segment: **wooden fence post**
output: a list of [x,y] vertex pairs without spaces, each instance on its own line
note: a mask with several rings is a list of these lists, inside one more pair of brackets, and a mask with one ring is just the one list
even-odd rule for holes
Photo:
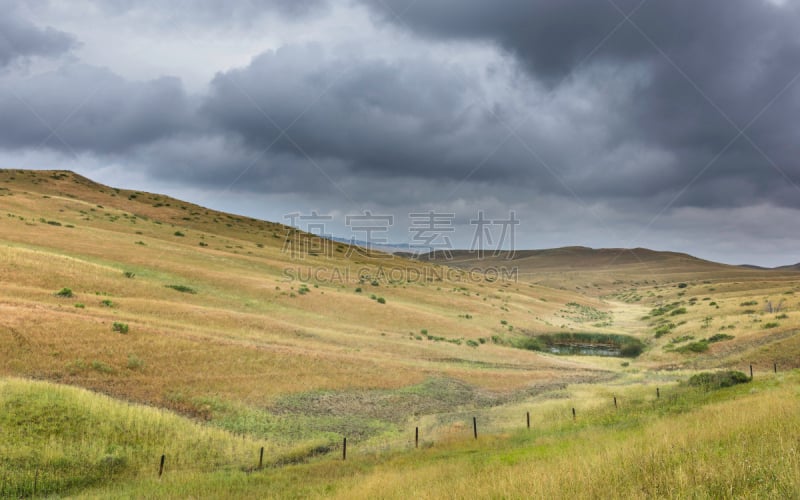
[[165,454],[162,454],[161,458],[160,459],[159,471],[158,475],[159,479],[161,478],[163,473],[165,461]]
[[415,448],[418,448],[419,444],[419,427],[416,427],[415,430]]
[[529,411],[527,412],[526,413],[527,429],[530,429],[530,413]]
[[259,463],[258,468],[261,469],[263,468],[263,459],[264,453],[264,449],[263,445],[260,449],[259,459]]
[[347,439],[345,436],[343,439],[343,452],[342,457],[343,455],[343,461],[346,460],[347,448]]
[[478,438],[477,427],[477,421],[476,417],[473,417],[473,426],[474,438],[476,439]]
[[572,411],[573,420],[576,420],[576,411],[574,407],[573,406]]

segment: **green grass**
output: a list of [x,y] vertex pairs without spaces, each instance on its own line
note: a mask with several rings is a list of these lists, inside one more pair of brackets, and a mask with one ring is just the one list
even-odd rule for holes
[[423,447],[377,452],[351,447],[345,462],[336,453],[300,463],[248,473],[231,467],[219,467],[212,471],[171,469],[160,482],[152,471],[137,478],[123,477],[121,481],[100,483],[84,492],[90,498],[196,497],[231,498],[274,497],[287,498],[419,498],[477,498],[498,496],[506,498],[646,497],[663,498],[794,498],[800,491],[800,458],[793,435],[800,422],[799,373],[787,375],[721,389],[677,384],[662,388],[661,399],[656,399],[651,387],[617,388],[619,407],[615,409],[609,396],[601,403],[580,406],[574,422],[568,410],[575,402],[534,406],[532,430],[525,429],[521,414],[516,428],[509,426],[502,434],[479,434],[479,440],[472,439],[469,417],[465,415],[465,427],[460,434],[431,439],[423,434]]
[[222,431],[206,427],[161,410],[122,403],[84,390],[45,383],[3,378],[0,382],[0,425],[4,433],[0,442],[1,498],[32,496],[35,481],[37,495],[62,494],[116,481],[150,476],[155,469],[161,454],[168,454],[170,469],[185,468],[210,471],[245,463],[246,451],[252,455],[257,448],[255,442],[234,437]]

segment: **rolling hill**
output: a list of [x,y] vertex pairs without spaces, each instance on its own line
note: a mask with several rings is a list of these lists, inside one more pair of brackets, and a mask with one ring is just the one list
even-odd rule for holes
[[[109,397],[98,407],[117,415],[116,403],[138,405],[131,415],[158,422],[161,412],[187,432],[214,432],[215,447],[230,448],[230,438],[244,439],[249,450],[265,443],[268,463],[275,465],[297,464],[275,474],[324,474],[344,436],[363,458],[405,449],[416,427],[430,442],[447,443],[469,431],[464,423],[477,414],[483,432],[500,436],[525,408],[538,414],[573,407],[591,409],[611,394],[631,390],[631,399],[652,392],[653,384],[674,387],[698,370],[728,369],[788,370],[800,367],[799,276],[795,270],[759,270],[707,262],[682,253],[576,247],[528,251],[479,259],[467,252],[456,252],[452,260],[410,259],[325,240],[280,224],[215,211],[163,195],[103,186],[69,171],[0,170],[0,373],[6,414],[20,411],[19,392],[32,391],[29,399]],[[148,460],[123,447],[121,452],[92,449],[93,464],[118,455],[134,465],[119,470],[134,483]],[[619,349],[620,342],[642,344],[633,357],[574,355],[581,349]],[[60,462],[34,450],[26,455],[22,478]],[[238,447],[234,453],[210,452],[200,460],[237,463],[225,477],[247,467]],[[105,496],[103,481],[83,479],[71,485],[60,479],[55,492],[98,487],[97,496]],[[202,484],[216,468],[205,464],[185,479]],[[150,454],[169,443],[148,438]],[[122,416],[116,425],[124,430],[138,418]],[[525,443],[498,437],[497,447]],[[89,389],[92,393],[70,393],[63,385]],[[399,481],[382,468],[380,481]],[[491,272],[501,266],[515,272],[504,275]],[[379,490],[365,488],[365,497]]]

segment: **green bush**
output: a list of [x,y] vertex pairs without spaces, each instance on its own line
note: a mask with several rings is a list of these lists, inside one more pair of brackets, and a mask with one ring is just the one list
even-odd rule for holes
[[174,236],[179,237],[183,237],[186,235],[180,231],[175,231],[174,234]]
[[134,273],[130,271],[126,271],[123,273],[126,278],[132,279],[135,277],[135,273]]
[[114,322],[112,326],[112,331],[122,334],[127,334],[129,330],[129,329],[128,325],[126,323]]
[[97,360],[91,362],[91,368],[102,373],[111,374],[116,373],[116,370],[111,366],[107,364]]
[[696,387],[702,387],[706,389],[716,389],[733,386],[738,384],[750,382],[749,377],[744,373],[737,371],[723,371],[721,372],[705,372],[694,375],[688,381],[688,385]]
[[59,291],[55,293],[56,296],[64,298],[69,298],[73,297],[73,293],[71,289],[69,288],[64,287]]
[[655,338],[659,338],[664,335],[668,334],[677,326],[673,323],[669,323],[658,327],[655,331]]
[[85,305],[81,303],[76,303],[75,306],[76,308],[80,308],[81,309],[85,308]]
[[779,323],[775,322],[770,322],[765,324],[764,324],[763,328],[766,329],[770,329],[775,328],[779,326]]
[[735,338],[734,336],[726,334],[718,333],[708,338],[707,341],[710,343],[718,342],[728,340]]
[[[518,339],[514,342],[514,347],[534,351],[543,351],[546,346],[541,340],[535,337],[526,336]],[[494,343],[501,343],[503,342],[495,340],[496,336],[492,336]]]
[[684,353],[691,352],[698,353],[707,351],[709,349],[709,345],[707,341],[700,341],[696,342],[692,342],[675,350],[679,352]]
[[386,304],[386,302],[385,298],[381,297],[379,297],[376,299],[378,303],[382,304]]
[[471,339],[466,341],[466,344],[471,347],[477,347],[480,345],[479,343]]
[[633,342],[631,343],[623,344],[620,349],[621,356],[626,357],[635,357],[639,356],[642,352],[644,347],[641,342]]
[[106,307],[113,307],[114,305],[112,301],[108,299],[105,299],[101,301],[101,305],[105,306]]
[[137,356],[133,354],[128,356],[127,364],[127,368],[133,370],[138,370],[144,368],[145,362]]
[[196,294],[197,292],[196,290],[190,287],[183,285],[165,285],[165,287],[170,288],[172,289],[183,293]]

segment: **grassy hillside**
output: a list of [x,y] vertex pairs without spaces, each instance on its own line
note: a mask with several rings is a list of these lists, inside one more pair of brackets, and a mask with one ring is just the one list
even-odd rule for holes
[[[239,475],[259,446],[267,446],[268,458],[278,464],[323,454],[308,464],[269,473],[270,481],[287,482],[285,492],[300,495],[330,492],[345,495],[354,474],[369,474],[375,482],[360,494],[368,496],[385,487],[408,494],[407,468],[435,477],[440,457],[435,450],[424,451],[422,465],[403,455],[415,426],[437,447],[452,440],[454,456],[493,455],[492,446],[528,449],[530,437],[508,435],[526,410],[539,414],[598,408],[625,391],[644,402],[655,386],[668,387],[700,370],[730,368],[763,373],[800,368],[800,274],[793,270],[763,270],[721,265],[670,252],[569,249],[520,252],[510,261],[501,256],[478,260],[462,252],[449,262],[415,261],[325,241],[282,225],[210,210],[162,195],[109,188],[67,171],[0,170],[0,368],[6,401],[25,401],[9,405],[8,419],[39,401],[100,398],[94,419],[107,412],[124,423],[161,414],[189,434],[216,436],[206,455],[211,463],[233,464],[231,470],[185,470],[175,484],[177,497],[206,486],[258,488],[265,475]],[[89,462],[71,455],[69,443],[53,459],[32,450],[12,479],[21,489],[35,472],[63,462],[67,471],[97,463],[114,440],[97,436],[77,446]],[[130,480],[131,496],[150,495],[151,484],[134,485],[147,477],[161,442],[145,435],[142,450],[130,453],[119,476]],[[627,358],[553,354],[564,345],[577,352],[583,344],[612,349],[613,338],[642,345],[642,353]],[[472,416],[480,417],[482,432],[493,434],[490,448],[466,449],[460,443]],[[343,437],[347,437],[358,459],[344,468],[331,464]],[[447,496],[448,487],[467,480],[448,470],[440,489],[426,482],[426,489]],[[552,451],[552,467],[569,467],[565,453],[579,450],[580,445]],[[79,481],[54,487],[78,490],[103,483],[76,472]],[[786,376],[768,394],[792,395],[794,376]],[[474,268],[505,267],[516,280],[475,272]],[[608,440],[624,439],[619,449],[642,448],[632,435],[609,434]],[[636,426],[674,425],[658,411]],[[485,478],[487,486],[514,496],[524,492]],[[589,446],[589,464],[615,458]],[[306,478],[308,490],[291,490],[294,473]],[[19,377],[60,384],[25,388]],[[72,430],[35,433],[69,441]],[[64,403],[56,414],[75,415],[80,405]],[[692,395],[696,405],[711,409],[717,403]],[[62,385],[86,388],[94,393],[69,392]],[[769,428],[767,415],[752,417]],[[382,467],[396,462],[398,475]],[[20,447],[40,448],[38,440]],[[96,393],[126,402],[118,404]]]
[[[84,498],[202,497],[207,498],[307,498],[311,497],[386,498],[496,497],[523,498],[584,497],[636,497],[791,498],[800,493],[800,457],[797,430],[800,426],[800,372],[761,376],[755,381],[724,389],[673,384],[663,387],[657,399],[650,386],[614,387],[619,406],[613,406],[610,395],[594,386],[575,388],[569,401],[543,401],[533,407],[530,431],[524,427],[524,414],[515,408],[516,420],[506,422],[504,431],[473,438],[469,428],[424,441],[419,450],[411,442],[397,449],[351,449],[348,459],[319,457],[299,461],[287,455],[276,462],[269,454],[263,469],[257,469],[259,442],[245,440],[151,409],[122,404],[81,390],[13,380],[0,385],[0,402],[4,410],[4,496],[21,496],[52,491],[77,492]],[[163,477],[157,477],[160,454],[168,454]],[[24,419],[8,416],[16,405],[26,408]],[[571,419],[570,405],[578,405],[577,419]]]

